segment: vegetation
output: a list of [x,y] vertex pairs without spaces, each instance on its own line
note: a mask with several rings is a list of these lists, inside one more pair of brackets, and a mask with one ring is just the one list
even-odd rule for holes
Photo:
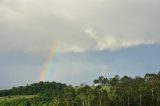
[[36,97],[36,95],[23,95],[19,96],[10,96],[0,97],[0,102],[8,101],[12,101],[20,99],[30,99]]
[[[121,77],[121,78],[117,75],[114,77],[109,79],[102,76],[101,76],[93,81],[94,82],[96,86],[91,86],[85,85],[76,87],[68,86],[64,84],[53,82],[41,82],[30,85],[23,87],[12,88],[11,90],[4,90],[0,91],[0,106],[160,106],[160,73],[156,74],[146,74],[143,78],[141,77],[137,77],[133,78],[126,76]],[[25,96],[12,96],[14,95],[29,95]],[[30,95],[32,95],[34,96],[29,96]]]
[[29,85],[25,86],[14,87],[10,90],[1,90],[0,92],[0,96],[6,96],[21,95],[32,95],[43,94],[43,95],[47,93],[51,94],[49,95],[54,95],[54,96],[59,94],[66,86],[66,84],[64,84],[53,82],[38,82],[40,83],[35,83],[30,85],[29,87]]

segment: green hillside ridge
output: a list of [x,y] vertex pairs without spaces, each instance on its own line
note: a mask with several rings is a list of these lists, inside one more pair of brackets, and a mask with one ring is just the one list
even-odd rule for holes
[[82,84],[79,86],[74,87],[70,85],[63,84],[55,82],[40,82],[25,86],[15,87],[9,90],[1,90],[0,93],[0,106],[160,106],[160,73],[156,74],[147,74],[142,78],[143,77],[138,77],[132,78],[127,76],[119,77],[117,74],[116,76],[112,78],[108,78],[103,76],[101,76],[93,81],[95,85],[91,86],[90,86],[86,84]]

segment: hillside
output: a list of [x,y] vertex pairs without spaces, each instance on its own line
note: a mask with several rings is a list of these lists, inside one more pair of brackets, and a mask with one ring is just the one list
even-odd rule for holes
[[31,99],[37,97],[36,95],[21,95],[19,96],[8,96],[0,97],[0,102],[7,102],[5,101],[9,102],[20,99]]
[[0,90],[0,97],[5,96],[21,95],[33,95],[42,94],[47,92],[51,92],[49,93],[56,95],[62,91],[65,87],[68,87],[64,84],[53,82],[38,82],[40,83],[35,83],[30,85],[15,87],[11,88],[13,89],[7,90]]
[[156,74],[146,74],[143,78],[141,77],[137,77],[133,78],[126,76],[121,77],[121,79],[117,74],[114,78],[109,78],[101,76],[93,81],[96,85],[100,85],[98,86],[93,86],[83,85],[75,87],[69,86],[68,86],[64,84],[53,82],[41,82],[25,86],[17,87],[15,87],[9,90],[1,90],[0,93],[0,106],[160,106],[160,73]]

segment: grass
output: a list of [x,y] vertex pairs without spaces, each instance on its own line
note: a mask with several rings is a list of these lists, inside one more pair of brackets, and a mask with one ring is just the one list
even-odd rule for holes
[[0,97],[0,102],[7,101],[11,101],[21,99],[30,99],[36,97],[38,95],[19,95],[15,96],[8,96]]

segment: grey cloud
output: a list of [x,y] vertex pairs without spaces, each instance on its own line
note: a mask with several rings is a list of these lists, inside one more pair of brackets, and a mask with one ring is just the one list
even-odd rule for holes
[[23,51],[29,53],[44,54],[48,52],[52,45],[55,45],[59,52],[81,52],[93,50],[115,50],[128,47],[137,45],[146,44],[159,43],[160,41],[159,32],[160,24],[159,20],[160,16],[160,3],[156,0],[136,0],[132,1],[124,0],[121,1],[117,0],[66,0],[46,0],[48,1],[40,0],[0,0],[0,29],[1,27],[0,36],[0,48],[1,52],[16,51]]

